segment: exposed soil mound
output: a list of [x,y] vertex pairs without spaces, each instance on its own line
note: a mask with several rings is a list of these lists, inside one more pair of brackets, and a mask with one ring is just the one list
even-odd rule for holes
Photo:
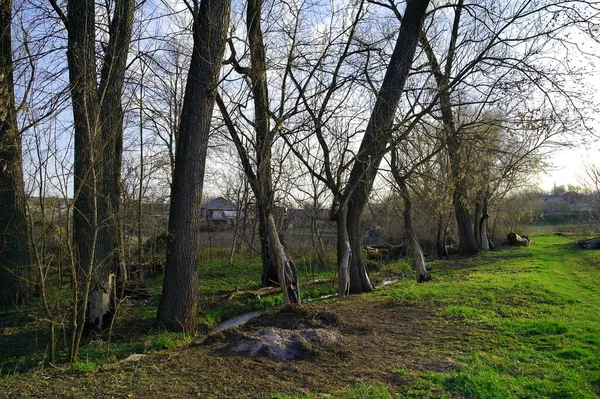
[[332,346],[336,344],[340,341],[340,337],[338,333],[331,330],[317,329],[290,330],[274,328],[265,328],[253,334],[240,333],[239,337],[232,343],[225,347],[220,354],[227,354],[236,355],[253,358],[256,357],[267,357],[275,360],[286,361],[305,359],[316,355],[317,351],[323,348]]

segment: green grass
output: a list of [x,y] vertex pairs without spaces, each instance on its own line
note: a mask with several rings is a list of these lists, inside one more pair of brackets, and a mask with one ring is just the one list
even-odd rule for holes
[[436,397],[497,398],[594,398],[600,396],[600,252],[581,250],[574,245],[576,237],[551,234],[536,236],[531,247],[483,254],[460,262],[436,262],[430,268],[437,279],[431,284],[420,284],[404,281],[380,293],[394,301],[407,302],[427,302],[437,304],[439,315],[471,327],[474,335],[465,346],[469,350],[454,355],[454,359],[464,366],[460,370],[447,373],[412,373],[413,384],[401,387],[404,391],[399,397],[424,397],[425,392],[437,392]]

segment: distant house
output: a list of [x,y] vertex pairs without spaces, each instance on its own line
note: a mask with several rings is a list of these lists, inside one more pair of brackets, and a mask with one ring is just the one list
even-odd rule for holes
[[237,206],[230,201],[222,197],[218,197],[210,200],[201,206],[201,212],[202,218],[210,222],[226,224],[229,221],[235,220],[237,213]]

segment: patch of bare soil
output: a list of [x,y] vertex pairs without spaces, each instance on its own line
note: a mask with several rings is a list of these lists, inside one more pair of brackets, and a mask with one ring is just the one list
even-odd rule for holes
[[[21,397],[126,398],[262,398],[277,394],[300,395],[334,394],[362,382],[369,384],[388,384],[391,390],[402,387],[404,376],[393,371],[400,368],[422,371],[448,372],[459,368],[453,357],[468,345],[470,334],[466,327],[437,316],[434,305],[397,303],[387,299],[364,296],[356,296],[330,304],[318,306],[286,307],[279,311],[261,316],[239,330],[224,332],[184,349],[149,354],[136,362],[125,362],[105,367],[92,373],[80,373],[57,371],[47,375],[35,374],[0,383],[0,397],[13,398]],[[336,337],[322,345],[312,345],[310,355],[295,360],[279,361],[267,356],[244,356],[226,351],[243,337],[256,336],[265,329],[280,330],[324,330]]]

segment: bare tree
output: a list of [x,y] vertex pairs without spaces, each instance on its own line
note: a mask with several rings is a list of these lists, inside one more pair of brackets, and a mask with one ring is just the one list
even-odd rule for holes
[[181,117],[171,193],[168,252],[162,294],[157,316],[159,322],[168,329],[174,331],[193,331],[196,327],[198,267],[198,254],[200,242],[199,230],[202,218],[200,210],[210,127],[221,65],[226,43],[226,36],[230,15],[231,2],[226,0],[196,0],[189,4],[193,19],[193,33],[194,45],[189,69]]
[[[236,57],[235,44],[230,40],[230,57],[226,62],[233,65],[235,71],[247,79],[253,99],[254,117],[252,122],[254,133],[252,140],[253,147],[251,151],[245,147],[241,135],[222,98],[216,98],[225,123],[234,143],[255,198],[259,224],[259,233],[261,241],[261,253],[263,261],[262,281],[264,285],[276,283],[282,287],[286,303],[300,303],[300,296],[294,261],[282,242],[274,215],[275,199],[273,181],[272,153],[275,139],[288,115],[283,114],[284,104],[280,104],[280,111],[276,117],[276,125],[271,127],[272,113],[270,107],[269,90],[267,78],[267,61],[261,24],[263,0],[249,0],[246,7],[246,25],[250,66],[244,67]],[[254,156],[254,165],[251,164]]]
[[393,123],[406,81],[409,75],[413,59],[420,35],[429,1],[408,1],[392,56],[390,60],[364,135],[348,180],[346,203],[339,207],[346,213],[346,229],[348,236],[349,249],[353,255],[350,263],[349,272],[348,292],[353,293],[367,292],[372,290],[362,253],[362,232],[360,223],[363,211],[367,203],[381,161],[393,136]]
[[133,22],[135,4],[133,0],[117,0],[114,5],[114,10],[107,6],[105,16],[108,20],[108,42],[104,47],[101,63],[99,84],[96,65],[96,26],[97,10],[94,0],[68,1],[66,15],[54,0],[49,1],[64,23],[68,34],[68,48],[67,55],[74,125],[75,148],[74,173],[75,177],[74,190],[75,202],[73,228],[73,238],[76,248],[79,285],[74,282],[78,301],[73,322],[74,334],[70,353],[72,359],[76,358],[79,341],[84,328],[101,330],[109,327],[113,314],[112,294],[117,270],[124,277],[121,241],[120,210],[120,185],[123,127],[123,116],[121,97]]
[[30,265],[30,256],[28,240],[28,228],[26,214],[26,198],[24,188],[21,150],[21,137],[17,122],[17,112],[14,93],[11,35],[12,17],[12,0],[1,0],[0,5],[0,183],[0,305],[5,306],[22,303],[28,295],[27,285]]

